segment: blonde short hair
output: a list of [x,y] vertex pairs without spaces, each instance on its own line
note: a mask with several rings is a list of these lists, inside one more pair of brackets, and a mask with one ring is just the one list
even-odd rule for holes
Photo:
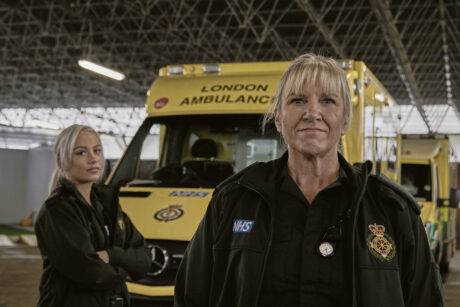
[[292,95],[297,95],[301,94],[305,83],[314,85],[319,87],[328,95],[339,97],[344,101],[344,117],[346,121],[346,129],[350,125],[352,117],[352,107],[350,90],[345,72],[334,59],[321,56],[310,53],[306,53],[296,58],[287,69],[282,76],[275,94],[271,100],[271,104],[264,116],[262,123],[263,130],[267,124],[274,121],[275,113],[280,113],[283,101],[288,97]]

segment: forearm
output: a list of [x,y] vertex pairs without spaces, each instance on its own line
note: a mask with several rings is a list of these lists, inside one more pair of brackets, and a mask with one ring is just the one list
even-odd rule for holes
[[151,266],[151,256],[150,249],[143,245],[136,247],[129,247],[125,249],[120,247],[115,246],[108,249],[109,261],[112,264],[116,266],[120,266],[127,271],[131,278],[135,280],[143,277],[149,270]]

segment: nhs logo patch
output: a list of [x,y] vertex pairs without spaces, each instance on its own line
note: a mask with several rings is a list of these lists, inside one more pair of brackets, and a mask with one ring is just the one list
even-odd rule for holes
[[233,220],[233,233],[246,233],[250,232],[254,224],[254,221],[250,220],[243,220],[239,219],[237,220]]

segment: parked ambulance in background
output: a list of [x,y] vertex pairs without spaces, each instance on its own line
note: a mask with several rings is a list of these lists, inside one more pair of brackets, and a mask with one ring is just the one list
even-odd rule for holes
[[418,201],[422,208],[421,217],[426,229],[432,251],[435,258],[440,266],[441,272],[448,272],[450,260],[454,255],[456,250],[456,227],[457,211],[460,199],[460,192],[458,188],[458,165],[449,161],[450,153],[450,146],[448,137],[444,135],[428,136],[413,135],[404,137],[402,141],[402,184]]
[[[146,278],[136,282],[128,282],[128,288],[134,300],[147,300],[159,302],[172,302],[175,275],[186,247],[204,214],[215,186],[220,182],[256,161],[267,161],[281,156],[286,148],[273,126],[262,134],[260,127],[261,116],[268,107],[282,74],[291,63],[287,62],[266,62],[261,63],[203,64],[168,66],[161,69],[148,94],[146,105],[148,115],[109,178],[109,183],[121,185],[120,199],[123,209],[129,216],[152,248],[152,269]],[[347,133],[342,139],[344,155],[350,163],[358,163],[370,158],[376,164],[375,171],[384,173],[394,181],[399,182],[400,167],[399,154],[398,114],[393,113],[394,100],[362,62],[348,60],[340,62],[347,75],[353,101],[353,120]]]

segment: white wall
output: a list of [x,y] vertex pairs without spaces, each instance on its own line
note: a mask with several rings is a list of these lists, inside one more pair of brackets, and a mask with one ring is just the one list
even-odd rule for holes
[[28,151],[22,150],[0,149],[0,223],[7,224],[18,224],[33,211],[37,214],[41,206],[48,196],[48,185],[52,171],[54,170],[55,164],[52,147],[39,147]]
[[[48,197],[48,186],[51,175],[56,166],[52,145],[28,150],[0,149],[0,224],[19,224],[23,218],[28,217],[33,210],[36,218],[41,206]],[[115,155],[111,152],[107,152],[111,158]]]
[[56,164],[52,147],[39,147],[28,151],[27,167],[26,172],[27,179],[26,186],[26,204],[24,213],[24,217],[28,216],[33,210],[37,215],[41,206],[48,196],[48,185],[52,173],[56,165]]
[[21,150],[12,150],[0,149],[0,223],[10,224],[17,223],[24,217],[26,210],[26,180],[27,182],[26,169],[28,153],[29,152]]

